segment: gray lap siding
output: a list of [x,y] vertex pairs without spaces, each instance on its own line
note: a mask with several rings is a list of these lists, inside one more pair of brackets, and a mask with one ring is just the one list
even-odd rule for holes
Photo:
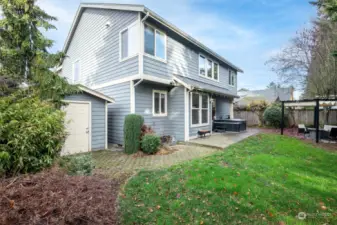
[[221,97],[217,97],[215,98],[216,104],[216,113],[215,115],[217,119],[226,119],[227,117],[227,116],[231,115],[231,111],[230,113],[231,107],[230,108],[231,102],[232,101],[228,98]]
[[113,85],[96,90],[100,92],[115,99],[115,104],[108,104],[108,142],[111,143],[124,145],[124,120],[126,115],[130,114],[131,110],[130,109],[130,82],[124,82],[124,83]]
[[105,134],[107,123],[106,125],[105,111],[106,113],[105,106],[105,100],[103,100],[85,93],[81,93],[79,94],[71,95],[65,97],[65,100],[76,101],[87,101],[91,102],[91,149],[94,150],[98,150],[105,149]]
[[[143,116],[145,124],[151,126],[158,135],[169,135],[173,136],[176,140],[180,141],[184,141],[184,87],[175,87],[169,91],[167,86],[158,84],[146,83],[144,82],[135,87],[135,113]],[[160,117],[156,116],[153,116],[153,90],[167,91],[167,116]]]
[[[163,62],[148,56],[144,56],[144,73],[150,75],[161,78],[170,79],[174,75],[186,76],[199,82],[217,86],[231,92],[235,96],[237,92],[237,77],[235,77],[235,86],[229,85],[229,66],[223,63],[211,56],[204,51],[192,45],[181,38],[175,34],[167,30],[163,27],[157,27],[161,29],[166,32],[167,36],[167,57],[166,62]],[[200,54],[214,62],[219,64],[219,81],[207,78],[199,75],[199,54]],[[151,22],[148,18],[147,23],[154,25],[153,21]],[[160,26],[157,23],[156,26]]]
[[[119,32],[133,23],[138,20],[138,12],[133,12],[104,9],[92,9],[85,9],[77,26],[66,54],[68,56],[64,59],[62,67],[62,75],[72,82],[73,78],[73,64],[76,60],[80,60],[80,77],[79,82],[84,85],[90,87],[104,84],[107,82],[123,78],[127,76],[138,74],[138,57],[134,57],[120,62],[119,57],[119,43],[120,41]],[[110,21],[110,27],[105,26]]]

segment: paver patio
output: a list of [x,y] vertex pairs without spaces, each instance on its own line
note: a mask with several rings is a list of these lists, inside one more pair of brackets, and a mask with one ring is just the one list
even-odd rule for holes
[[171,166],[178,163],[196,158],[203,157],[213,153],[219,151],[219,149],[207,147],[191,145],[178,145],[182,149],[173,153],[168,155],[153,155],[141,157],[136,157],[133,155],[127,155],[122,152],[118,151],[109,151],[109,150],[93,152],[92,154],[96,170],[96,172],[101,173],[110,177],[117,177],[122,176],[126,174],[132,174],[137,171],[143,169],[155,169],[167,167]]
[[185,161],[206,156],[221,150],[230,145],[240,141],[250,136],[257,134],[260,131],[257,129],[251,129],[243,133],[236,133],[216,134],[206,138],[200,139],[196,139],[182,145],[177,146],[180,150],[168,155],[153,155],[141,157],[137,157],[134,155],[127,155],[120,151],[110,151],[112,150],[97,151],[92,153],[93,158],[96,170],[96,172],[115,178],[128,174],[132,174],[143,169],[155,169],[167,167]]

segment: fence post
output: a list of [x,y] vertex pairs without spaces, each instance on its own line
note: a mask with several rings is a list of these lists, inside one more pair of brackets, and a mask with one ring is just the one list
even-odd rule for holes
[[319,106],[319,99],[316,99],[316,104],[315,111],[316,117],[315,115],[315,120],[316,136],[316,143],[319,143],[319,121],[320,123],[319,119],[320,115],[318,114],[320,113]]
[[282,100],[282,109],[281,118],[282,116],[281,121],[281,135],[283,135],[284,125],[284,103]]

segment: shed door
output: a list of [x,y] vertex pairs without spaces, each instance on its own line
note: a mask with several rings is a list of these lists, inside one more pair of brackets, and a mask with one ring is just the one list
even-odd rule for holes
[[90,122],[90,104],[85,102],[72,102],[63,109],[66,113],[65,119],[66,123],[66,130],[68,135],[63,149],[62,155],[72,154],[84,152],[88,152],[90,148],[89,147],[89,140],[90,130],[89,126]]

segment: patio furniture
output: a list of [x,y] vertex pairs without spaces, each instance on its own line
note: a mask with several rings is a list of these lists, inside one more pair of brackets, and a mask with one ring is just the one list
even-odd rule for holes
[[329,133],[332,128],[337,128],[337,126],[329,125],[324,125],[324,130],[328,131]]
[[211,131],[207,130],[199,130],[198,133],[199,138],[203,138],[204,137],[205,139],[206,135],[207,134],[211,134]]
[[[328,138],[327,133],[324,129],[320,128],[319,131],[319,140],[322,139],[326,139]],[[314,140],[316,139],[316,128],[307,128],[310,134],[309,137]]]
[[337,128],[331,128],[331,129],[329,133],[328,138],[329,142],[332,141],[336,141],[337,139]]
[[303,133],[306,138],[306,134],[307,134],[311,133],[309,131],[304,124],[299,124],[298,127],[298,134],[299,134]]

